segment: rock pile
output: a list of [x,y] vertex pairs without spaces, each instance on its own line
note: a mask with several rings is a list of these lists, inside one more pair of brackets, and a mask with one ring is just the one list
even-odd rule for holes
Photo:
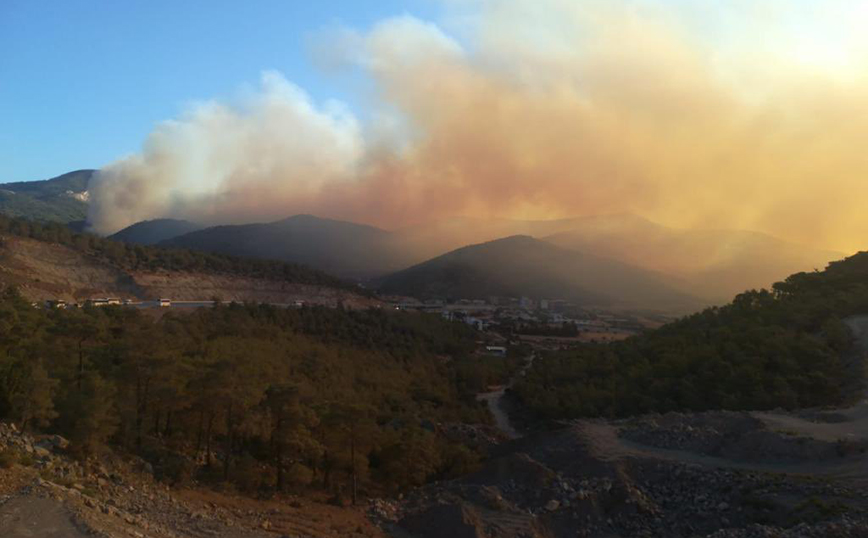
[[[509,450],[488,462],[480,472],[459,480],[436,484],[411,494],[398,508],[399,525],[405,530],[419,537],[436,536],[424,530],[434,524],[444,535],[511,538],[586,536],[673,537],[713,536],[717,538],[767,536],[824,536],[835,529],[844,529],[838,536],[868,536],[868,491],[831,481],[686,463],[675,460],[637,456],[612,457],[589,448],[593,443],[584,437],[590,429],[577,425],[508,446]],[[654,429],[649,420],[632,427],[648,438],[666,440],[672,448],[717,446],[732,430],[755,431],[757,427],[750,417],[734,416],[710,416],[708,421],[693,417]],[[863,534],[845,534],[854,528]]]
[[851,442],[845,446],[840,442],[829,442],[783,432],[769,430],[763,422],[747,413],[718,411],[695,414],[670,413],[663,415],[650,415],[628,421],[621,427],[621,436],[630,441],[653,447],[686,451],[741,462],[767,462],[782,463],[831,461],[851,454],[864,452],[868,446],[863,442]]

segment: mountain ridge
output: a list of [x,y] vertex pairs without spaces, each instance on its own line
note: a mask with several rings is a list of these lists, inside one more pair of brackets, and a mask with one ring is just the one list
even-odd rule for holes
[[455,299],[483,299],[493,296],[529,297],[535,299],[564,299],[579,302],[586,306],[609,306],[689,310],[701,306],[703,301],[675,289],[664,275],[656,274],[618,261],[560,248],[529,236],[518,235],[487,242],[463,247],[383,278],[378,287],[382,293],[413,296],[418,298],[449,297]]
[[83,169],[66,173],[46,180],[26,181],[0,184],[0,213],[13,217],[20,217],[32,219],[65,223],[86,220],[88,205],[88,183],[96,171],[92,169]]
[[400,269],[404,263],[404,255],[392,248],[391,233],[372,226],[302,214],[267,223],[216,226],[185,234],[159,243],[163,246],[177,246],[240,256],[267,258],[308,265],[344,278],[363,279]]
[[163,218],[159,218],[135,223],[109,236],[110,239],[127,243],[147,245],[152,245],[204,228],[200,225],[186,220]]

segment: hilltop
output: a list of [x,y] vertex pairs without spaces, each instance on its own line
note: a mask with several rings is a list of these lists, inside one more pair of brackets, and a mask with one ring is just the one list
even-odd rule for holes
[[160,243],[164,246],[181,247],[246,257],[274,259],[307,265],[344,278],[368,278],[405,267],[406,255],[392,246],[390,232],[370,226],[306,215],[298,215],[275,222],[255,224],[217,226],[171,238]]
[[151,299],[166,297],[178,300],[207,301],[214,297],[226,300],[290,303],[300,300],[322,304],[373,305],[375,301],[361,294],[357,287],[313,269],[283,262],[234,258],[230,256],[148,246],[128,245],[87,234],[78,234],[59,224],[30,222],[25,220],[0,217],[0,284],[17,286],[25,296],[34,300],[57,299],[80,301],[88,298],[112,296],[134,299]]
[[109,239],[126,243],[145,245],[153,245],[186,234],[200,230],[202,226],[189,221],[176,219],[154,219],[136,223],[111,235]]
[[21,182],[0,184],[0,213],[13,217],[23,217],[31,219],[67,223],[83,221],[87,218],[88,183],[96,171],[87,169],[70,172],[48,180]]
[[844,254],[788,242],[766,234],[752,231],[703,229],[684,230],[667,227],[633,215],[615,215],[576,219],[568,229],[543,236],[544,240],[561,247],[592,253],[672,276],[680,281],[683,290],[721,304],[743,290],[766,288],[787,275],[795,272],[822,269],[831,261],[843,258]]
[[493,296],[529,297],[534,299],[555,298],[571,300],[587,305],[663,309],[692,309],[702,302],[677,290],[665,276],[609,259],[561,248],[528,236],[515,236],[480,244],[464,247],[386,277],[380,281],[379,288],[382,293],[429,298],[437,297],[483,299]]

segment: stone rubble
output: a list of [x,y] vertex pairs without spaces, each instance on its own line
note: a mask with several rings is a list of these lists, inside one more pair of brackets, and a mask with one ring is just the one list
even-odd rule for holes
[[[804,477],[637,456],[618,458],[591,450],[584,428],[579,424],[510,445],[474,475],[421,488],[399,505],[395,514],[403,530],[424,538],[457,534],[481,538],[642,537],[692,537],[735,538],[772,537],[868,537],[868,492],[854,484],[817,477]],[[619,424],[626,438],[664,440],[667,448],[696,451],[700,455],[721,445],[720,438],[737,439],[740,432],[755,430],[759,427],[737,414],[730,416],[683,416],[654,430],[653,418]],[[816,453],[796,450],[793,457],[816,458]],[[436,524],[441,534],[427,530]]]

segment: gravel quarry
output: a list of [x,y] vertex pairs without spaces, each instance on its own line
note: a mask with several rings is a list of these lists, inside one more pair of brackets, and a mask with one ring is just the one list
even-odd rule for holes
[[[497,445],[485,466],[472,476],[423,488],[393,506],[387,522],[398,536],[436,537],[441,536],[524,538],[597,537],[688,537],[739,538],[762,537],[868,537],[868,400],[863,399],[847,409],[759,412],[668,413],[615,421],[587,420],[564,422],[555,431],[535,433]],[[855,360],[863,365],[868,346],[868,316],[845,320],[856,338]],[[500,393],[485,399],[502,410]],[[512,428],[507,418],[497,421]]]

